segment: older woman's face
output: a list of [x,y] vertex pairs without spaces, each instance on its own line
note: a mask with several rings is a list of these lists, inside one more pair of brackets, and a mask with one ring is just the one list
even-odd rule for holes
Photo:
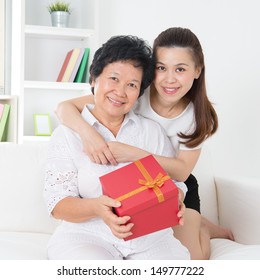
[[133,62],[129,61],[120,61],[108,64],[103,70],[101,74],[91,83],[94,88],[95,102],[94,112],[99,114],[99,116],[110,117],[122,117],[132,109],[139,95],[142,80],[143,70],[139,67],[135,68]]

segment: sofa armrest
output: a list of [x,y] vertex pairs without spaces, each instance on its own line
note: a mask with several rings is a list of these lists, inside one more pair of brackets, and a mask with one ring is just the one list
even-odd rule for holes
[[260,244],[260,179],[247,178],[243,177],[239,178],[225,178],[216,176],[215,181],[217,192],[219,216],[219,221],[220,225],[227,227],[231,229],[237,242],[244,244]]

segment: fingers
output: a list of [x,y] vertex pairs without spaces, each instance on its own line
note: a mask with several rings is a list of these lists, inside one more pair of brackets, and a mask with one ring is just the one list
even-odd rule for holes
[[108,164],[117,165],[117,162],[108,147],[107,147],[102,150],[97,152],[94,152],[90,154],[89,153],[87,154],[90,159],[93,163],[100,164],[104,164],[102,165]]
[[117,165],[117,162],[109,148],[108,148],[104,151],[104,155],[108,162],[113,165]]
[[130,219],[130,217],[117,217],[117,220],[116,218],[113,224],[112,222],[111,228],[110,226],[112,232],[117,238],[122,239],[131,236],[132,234],[131,230],[134,225],[133,223],[127,223]]
[[186,208],[185,204],[182,202],[180,202],[179,207],[179,213],[178,211],[177,215],[179,218],[179,225],[183,225],[184,223],[184,215]]
[[115,207],[113,208],[119,207],[121,206],[121,202],[111,198],[109,196],[103,195],[98,198],[100,199],[102,204],[108,207]]
[[102,164],[104,165],[109,163],[109,162],[103,153],[104,152],[99,152],[101,153],[94,153],[91,155],[90,156],[91,161],[97,164]]
[[105,209],[103,207],[101,210],[101,216],[106,224],[109,226],[112,232],[117,238],[122,239],[132,235],[131,229],[134,226],[133,223],[129,223],[131,217],[127,216],[119,217],[114,213],[113,214],[112,208],[116,208],[121,206],[121,203],[107,196],[102,196],[99,198],[102,204],[104,205]]

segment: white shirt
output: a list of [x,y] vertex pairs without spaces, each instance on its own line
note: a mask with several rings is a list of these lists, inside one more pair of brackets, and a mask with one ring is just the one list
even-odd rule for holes
[[161,125],[164,129],[172,144],[174,151],[175,156],[179,150],[191,150],[200,149],[202,146],[202,144],[194,148],[189,148],[183,144],[178,143],[184,140],[178,136],[178,133],[190,134],[194,132],[196,123],[195,120],[194,110],[194,106],[192,102],[189,103],[183,112],[179,115],[173,118],[166,118],[161,116],[155,112],[151,106],[150,101],[150,88],[148,88],[142,96],[138,100],[135,106],[134,110],[136,114],[139,114],[147,118],[155,121]]

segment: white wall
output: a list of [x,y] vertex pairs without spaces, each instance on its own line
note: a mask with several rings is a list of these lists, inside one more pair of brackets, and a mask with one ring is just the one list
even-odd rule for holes
[[258,0],[249,0],[245,1],[239,0],[185,0],[181,1],[173,0],[100,0],[99,37],[101,43],[107,40],[110,36],[118,34],[130,34],[140,36],[152,43],[154,38],[163,30],[172,26],[188,27],[196,33],[200,40],[204,50],[206,65],[206,74],[209,99],[214,103],[219,116],[220,125],[218,133],[208,143],[211,147],[214,159],[216,173],[227,173],[237,176],[246,175],[244,176],[260,177],[260,62],[260,19],[259,15],[260,5]]

